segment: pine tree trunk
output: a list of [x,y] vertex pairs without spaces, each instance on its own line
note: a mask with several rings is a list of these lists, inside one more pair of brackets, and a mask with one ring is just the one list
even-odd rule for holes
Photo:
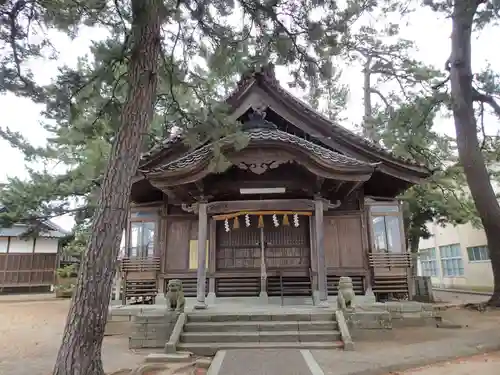
[[411,258],[412,276],[414,278],[418,276],[418,256],[419,244],[420,238],[417,236],[412,236],[409,241]]
[[474,98],[474,91],[472,85],[471,50],[471,35],[473,18],[479,4],[478,0],[456,0],[454,3],[452,35],[452,50],[450,60],[450,77],[453,107],[453,113],[456,131],[459,156],[460,161],[464,168],[467,182],[486,233],[494,277],[494,292],[488,304],[500,307],[500,207],[493,190],[482,153],[479,144],[477,133],[477,125],[475,117],[473,104]]
[[156,92],[158,63],[161,47],[161,0],[132,0],[132,48],[128,68],[129,91],[121,118],[121,126],[113,145],[101,189],[89,244],[83,257],[78,280],[66,323],[62,342],[53,371],[53,375],[104,375],[101,352],[116,261],[120,243],[128,212],[131,183],[138,166],[140,158],[140,149],[151,122]]
[[374,127],[373,111],[371,97],[371,64],[372,58],[368,55],[364,56],[366,60],[364,64],[363,75],[364,78],[363,89],[364,117],[363,118],[363,135],[370,140],[376,142],[376,133]]

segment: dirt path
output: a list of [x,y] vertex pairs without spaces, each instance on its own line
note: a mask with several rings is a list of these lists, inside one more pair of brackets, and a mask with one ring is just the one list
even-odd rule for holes
[[[69,304],[67,300],[48,299],[44,301],[33,302],[25,301],[0,302],[0,375],[50,375],[59,346]],[[327,375],[338,375],[340,362],[345,361],[346,370],[367,367],[366,364],[371,360],[368,368],[383,367],[386,360],[400,356],[417,357],[427,355],[435,356],[437,352],[456,346],[467,337],[478,330],[493,334],[497,340],[497,331],[500,326],[500,311],[490,311],[482,313],[459,309],[451,309],[443,313],[445,318],[464,325],[464,329],[438,329],[430,327],[419,327],[396,330],[380,335],[375,339],[356,343],[356,352],[315,351],[314,356]],[[471,375],[478,373],[485,375],[497,374],[500,367],[500,353],[487,354],[399,373],[403,375]],[[134,353],[128,349],[128,339],[124,337],[105,337],[102,355],[106,372],[116,371],[123,368],[134,368],[145,358],[146,352]],[[422,354],[411,349],[415,344],[420,345]],[[482,335],[477,345],[483,344],[488,338]],[[383,353],[379,352],[382,345]],[[410,353],[403,355],[405,350]]]
[[[445,362],[440,364],[418,368],[399,373],[401,375],[447,375],[451,374],[456,375],[473,375],[477,374],[488,375],[496,375],[499,373],[500,363],[500,352],[493,353],[458,359],[454,361]],[[394,372],[387,375],[397,375]]]
[[[59,346],[67,314],[69,301],[65,300],[49,300],[36,302],[0,303],[0,374],[33,375],[50,375]],[[107,337],[104,342],[103,359],[106,371],[114,371],[124,368],[134,367],[144,359],[144,353],[134,353],[128,350],[128,338]]]

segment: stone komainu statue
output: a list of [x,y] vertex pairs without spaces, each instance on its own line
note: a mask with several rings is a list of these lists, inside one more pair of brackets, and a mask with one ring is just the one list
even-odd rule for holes
[[355,294],[353,288],[352,279],[349,277],[340,277],[338,284],[338,288],[337,305],[339,309],[354,308],[354,300]]
[[168,281],[167,290],[165,294],[165,297],[167,301],[167,307],[169,311],[183,312],[185,307],[185,299],[183,290],[182,281],[178,279],[172,279]]

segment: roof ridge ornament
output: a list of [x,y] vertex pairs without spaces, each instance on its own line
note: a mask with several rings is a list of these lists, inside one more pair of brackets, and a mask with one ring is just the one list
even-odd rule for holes
[[271,62],[263,64],[259,63],[255,64],[255,65],[242,73],[239,81],[238,82],[238,87],[244,86],[250,79],[257,79],[260,77],[264,78],[270,82],[277,84],[279,83],[276,77],[275,70],[275,64]]
[[251,111],[248,115],[248,120],[243,123],[242,130],[246,131],[251,130],[258,129],[277,130],[277,126],[273,123],[265,119],[266,115],[267,106],[260,104],[262,105],[253,106]]

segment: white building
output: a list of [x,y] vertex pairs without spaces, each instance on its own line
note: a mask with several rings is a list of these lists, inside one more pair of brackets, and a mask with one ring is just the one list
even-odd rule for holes
[[487,242],[484,230],[474,228],[471,223],[461,225],[447,225],[443,227],[436,224],[427,224],[432,236],[428,239],[421,239],[419,246],[419,265],[418,274],[424,276],[431,276],[433,285],[441,287],[485,291],[493,287],[493,276],[487,246]]

